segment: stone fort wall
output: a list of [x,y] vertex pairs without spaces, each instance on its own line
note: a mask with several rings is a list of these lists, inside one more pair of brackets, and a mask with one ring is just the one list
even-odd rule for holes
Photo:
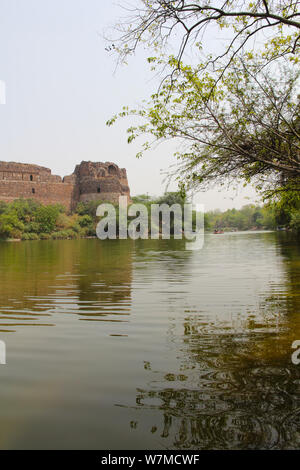
[[69,212],[73,210],[80,201],[102,200],[112,202],[118,202],[119,196],[126,195],[130,203],[130,192],[128,184],[126,170],[120,168],[115,164],[111,162],[88,162],[84,161],[77,165],[73,174],[62,178],[56,175],[52,175],[51,170],[45,167],[29,164],[10,162],[0,162],[0,200],[8,202],[21,198],[28,199],[35,199],[46,205],[59,203],[65,206]]

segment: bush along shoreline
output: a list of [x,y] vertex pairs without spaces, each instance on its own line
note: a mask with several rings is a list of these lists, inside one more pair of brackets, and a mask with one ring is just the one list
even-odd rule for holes
[[[96,238],[96,225],[100,219],[96,215],[96,209],[103,201],[80,202],[73,213],[67,213],[65,207],[61,205],[44,205],[32,199],[19,199],[9,203],[0,201],[0,241],[22,241],[74,239],[83,238]],[[215,230],[233,231],[260,230],[291,229],[296,233],[300,234],[300,210],[295,210],[291,213],[284,212],[275,206],[266,205],[262,206],[249,204],[239,209],[229,209],[223,212],[217,210],[204,213],[205,230],[211,232]],[[145,195],[133,197],[133,203],[141,203],[147,207],[149,215],[148,227],[150,227],[151,204],[177,204],[184,205],[185,199],[179,192],[167,193],[159,198],[150,197]],[[194,227],[197,213],[193,212],[193,225]],[[117,228],[118,234],[118,208],[116,204]],[[172,233],[172,214],[171,216],[171,235]],[[127,218],[129,223],[131,218]]]
[[71,214],[67,214],[65,208],[60,205],[49,205],[45,206],[34,200],[19,199],[9,203],[0,202],[0,240],[6,241],[15,240],[31,241],[38,240],[73,239],[95,236],[96,218],[89,215],[85,207],[79,205],[75,212]]

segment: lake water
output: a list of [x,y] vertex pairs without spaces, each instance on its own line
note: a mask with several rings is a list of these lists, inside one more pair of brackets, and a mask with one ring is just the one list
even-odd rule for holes
[[204,248],[200,251],[186,251],[184,240],[113,241],[83,240],[0,243],[0,340],[7,342],[7,365],[0,365],[0,448],[5,449],[221,449],[300,448],[300,367],[291,362],[292,342],[300,339],[300,247],[287,233],[253,233],[206,235]]

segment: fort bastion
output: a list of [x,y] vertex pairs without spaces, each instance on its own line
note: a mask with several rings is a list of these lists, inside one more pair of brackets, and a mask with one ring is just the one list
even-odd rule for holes
[[120,196],[127,196],[130,203],[130,192],[127,179],[126,169],[122,169],[112,162],[97,162],[83,161],[77,166],[72,174],[63,178],[52,174],[50,169],[38,165],[0,161],[0,200],[8,202],[21,198],[28,199],[35,199],[46,205],[49,204],[61,204],[65,206],[68,211],[73,210],[79,202],[98,200],[106,201],[117,203]]

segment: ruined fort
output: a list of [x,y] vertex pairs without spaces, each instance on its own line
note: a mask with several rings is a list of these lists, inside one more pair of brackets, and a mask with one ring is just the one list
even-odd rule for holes
[[74,210],[79,202],[98,200],[107,201],[115,203],[119,201],[119,196],[127,196],[130,203],[130,191],[128,185],[126,169],[122,169],[112,162],[96,162],[84,161],[77,165],[72,175],[62,177],[52,174],[50,169],[38,165],[9,162],[0,162],[0,200],[8,202],[21,198],[31,199],[35,199],[46,205],[53,204],[61,204],[65,206],[68,211]]

